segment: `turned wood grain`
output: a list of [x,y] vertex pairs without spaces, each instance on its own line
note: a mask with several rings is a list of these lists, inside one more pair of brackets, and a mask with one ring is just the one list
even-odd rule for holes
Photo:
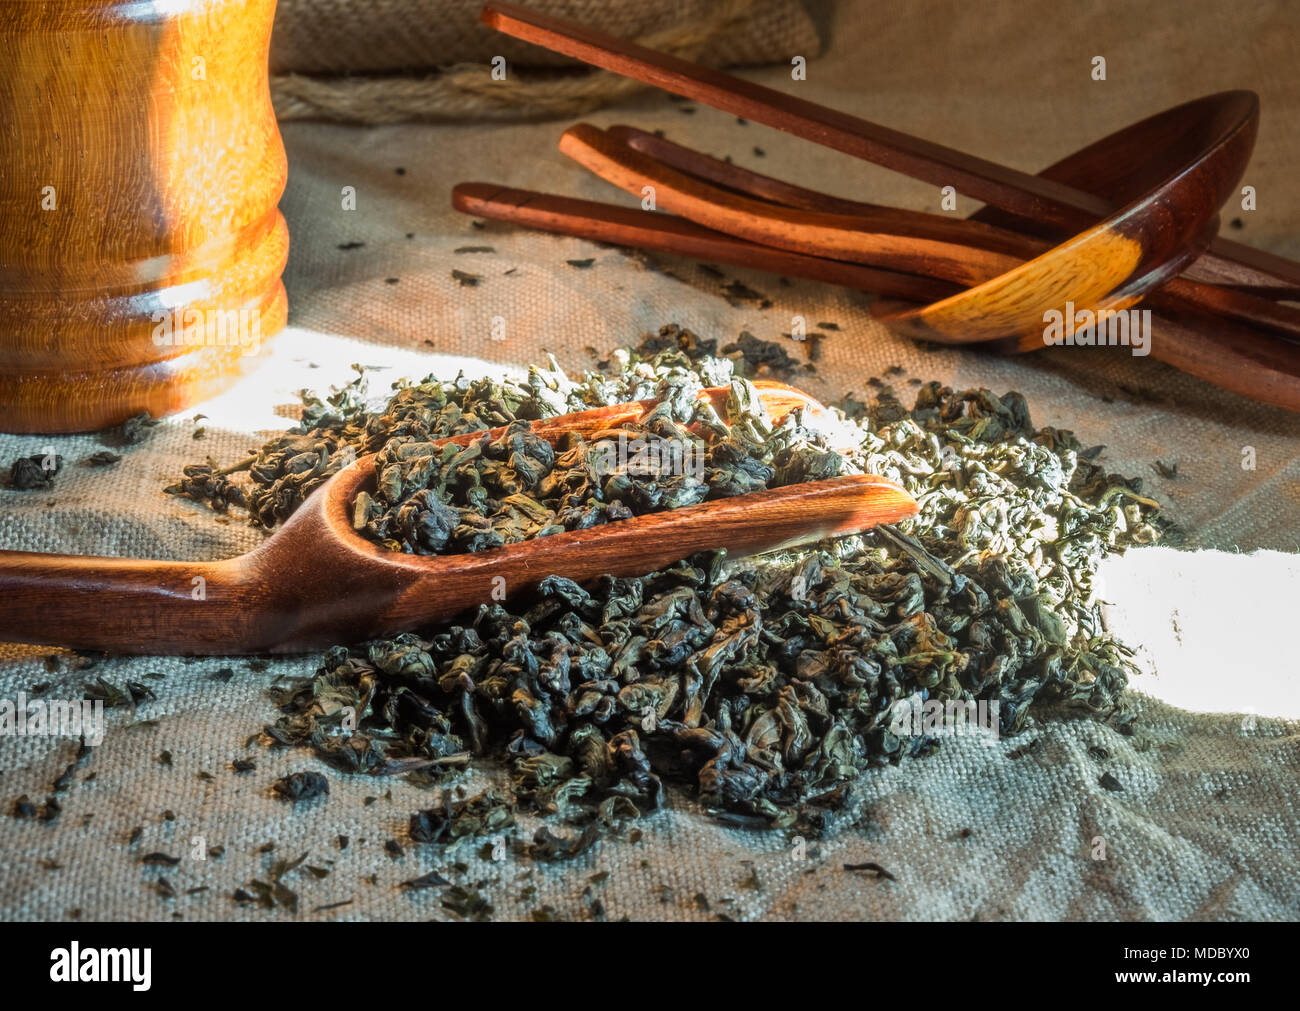
[[[303,651],[410,630],[491,601],[499,577],[510,595],[528,592],[553,573],[587,583],[603,574],[634,575],[660,568],[698,551],[724,548],[734,554],[746,554],[863,530],[915,514],[917,505],[901,488],[877,476],[854,476],[802,484],[655,513],[473,554],[417,556],[388,551],[355,533],[350,522],[351,504],[359,491],[374,488],[374,456],[365,456],[315,491],[280,530],[255,550],[237,558],[213,562],[156,561],[0,552],[0,640],[132,653],[224,654]],[[602,408],[534,423],[533,430],[554,443],[570,430],[589,434],[643,418],[653,400]],[[780,384],[763,383],[759,393],[774,422],[797,408],[824,421],[826,409],[802,392]],[[702,393],[724,412],[728,389],[721,388]],[[504,429],[438,440],[464,445]]]
[[[183,325],[221,310],[261,314],[259,340],[269,339],[284,323],[287,308],[280,278],[287,257],[288,231],[276,206],[286,180],[286,160],[268,93],[267,54],[275,0],[183,0],[158,6],[127,0],[49,4],[0,0],[0,290],[0,431],[59,432],[101,428],[142,411],[164,414],[218,391],[258,360],[200,338],[201,325]],[[181,324],[179,340],[154,340],[161,312],[172,312]],[[41,206],[53,186],[54,209]]]

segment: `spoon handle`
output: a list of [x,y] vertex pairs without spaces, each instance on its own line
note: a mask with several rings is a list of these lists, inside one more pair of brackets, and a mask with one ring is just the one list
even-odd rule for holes
[[[931,276],[963,285],[976,285],[1020,265],[1025,257],[968,245],[969,228],[960,222],[936,217],[919,217],[903,226],[894,215],[863,214],[854,216],[786,208],[727,191],[708,182],[691,177],[632,148],[618,138],[583,122],[568,129],[560,138],[559,150],[602,178],[631,193],[639,194],[648,183],[653,187],[659,207],[706,227],[742,239],[805,255],[847,260],[873,267]],[[1013,246],[1032,245],[1032,241],[1013,236]]]
[[919,507],[906,491],[881,476],[854,475],[797,484],[648,514],[474,554],[447,555],[415,575],[404,591],[370,627],[355,629],[359,638],[413,629],[502,598],[532,592],[552,573],[586,585],[603,575],[632,576],[658,570],[698,552],[725,549],[732,557],[753,554],[863,532],[880,524],[893,523],[915,514]]
[[749,242],[704,227],[686,219],[654,211],[505,187],[495,183],[465,182],[453,187],[452,204],[456,209],[476,217],[511,222],[551,232],[633,247],[685,255],[713,263],[722,263],[844,286],[917,302],[932,302],[960,292],[959,286],[921,276],[810,256]]
[[240,559],[205,562],[163,561],[49,554],[19,551],[0,551],[0,641],[133,653],[202,653],[221,652],[210,647],[232,644],[244,634],[255,593]]
[[486,603],[533,590],[551,573],[584,583],[606,574],[632,576],[661,568],[695,552],[724,548],[738,556],[860,531],[914,515],[918,506],[904,490],[880,477],[857,475],[784,487],[646,515],[484,552],[419,559],[394,554],[392,560],[340,572],[318,571],[311,551],[299,552],[296,565],[271,564],[267,549],[219,562],[155,561],[0,551],[0,640],[137,654],[229,654],[307,650],[411,630]]
[[[1067,159],[1070,171],[1035,176],[738,78],[616,38],[565,19],[494,0],[480,12],[480,21],[497,31],[595,66],[756,122],[938,186],[952,185],[957,191],[1002,210],[1000,216],[979,219],[1004,226],[1016,218],[1070,232],[1082,231],[1110,215],[1118,204],[1073,183],[1078,176],[1096,175],[1098,163],[1115,162],[1128,172],[1130,165],[1161,152],[1161,145],[1143,136],[1150,120],[1128,128]],[[1300,264],[1219,238],[1198,262],[1198,279],[1293,290],[1300,285]],[[1189,104],[1163,114],[1160,123],[1167,127],[1183,126],[1193,113]]]

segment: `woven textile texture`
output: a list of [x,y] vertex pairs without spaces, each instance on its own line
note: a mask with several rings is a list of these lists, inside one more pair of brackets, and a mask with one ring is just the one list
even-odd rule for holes
[[[573,62],[550,51],[491,30],[479,22],[479,0],[382,0],[378,3],[359,3],[354,0],[287,0],[278,5],[271,54],[271,93],[279,119],[316,119],[363,124],[455,120],[512,120],[582,114],[643,89],[639,83],[601,71],[573,72]],[[618,2],[543,0],[535,9],[576,20],[685,59],[717,66],[788,61],[793,53],[810,59],[822,49],[814,20],[797,0],[638,0]]]
[[[116,658],[76,671],[66,650],[0,646],[0,700],[36,690],[45,698],[76,698],[90,679],[147,683],[157,700],[108,714],[108,737],[74,773],[53,821],[10,817],[13,799],[26,793],[39,809],[76,751],[75,740],[0,737],[0,915],[7,919],[423,919],[451,917],[440,891],[398,887],[432,869],[481,889],[499,918],[523,918],[546,904],[565,917],[589,918],[588,884],[612,919],[804,918],[1294,919],[1300,911],[1297,780],[1300,769],[1300,688],[1290,639],[1300,578],[1300,417],[1250,403],[1147,359],[1079,348],[1000,358],[980,349],[926,351],[889,335],[870,318],[866,294],[723,267],[773,303],[726,300],[720,278],[684,258],[655,257],[662,271],[616,249],[490,223],[480,228],[448,206],[453,183],[476,179],[620,203],[629,200],[561,156],[554,144],[567,123],[359,127],[287,123],[290,328],[266,344],[264,365],[232,392],[167,420],[109,469],[79,462],[106,445],[100,436],[0,437],[0,459],[54,449],[66,466],[48,491],[0,491],[0,546],[9,549],[197,560],[233,556],[260,543],[262,533],[161,492],[186,463],[210,457],[229,464],[291,421],[296,390],[344,384],[354,362],[376,367],[374,391],[402,376],[515,373],[550,352],[571,374],[668,320],[728,341],[744,330],[779,341],[795,316],[837,323],[804,387],[832,401],[895,364],[906,372],[890,380],[906,399],[909,378],[1024,392],[1036,423],[1074,430],[1086,444],[1104,443],[1107,468],[1146,479],[1146,488],[1190,534],[1187,548],[1137,548],[1102,570],[1108,624],[1137,651],[1137,731],[1130,737],[1088,720],[1035,720],[1021,738],[948,740],[936,754],[864,776],[862,824],[824,841],[722,828],[677,792],[636,844],[608,842],[570,864],[539,867],[512,856],[495,864],[469,845],[451,857],[407,839],[407,820],[430,796],[409,782],[334,775],[305,752],[271,751],[246,740],[276,715],[266,692],[273,679],[311,674],[318,657],[275,658],[264,670],[242,658]],[[1292,257],[1300,256],[1297,10],[1285,3],[959,5],[924,1],[839,4],[830,25],[828,50],[798,83],[780,66],[748,72],[757,81],[1017,167],[1034,170],[1130,122],[1192,97],[1241,86],[1260,92],[1264,118],[1246,181],[1258,192],[1257,210],[1224,209],[1225,234]],[[864,201],[938,211],[938,190],[714,111],[647,94],[589,117],[600,126],[626,121],[773,175]],[[295,870],[286,881],[301,895],[297,911],[234,901],[233,892],[301,854],[328,876]],[[269,793],[277,776],[308,768],[328,772],[331,795],[292,808]],[[1106,55],[1107,81],[1091,80],[1091,58]],[[843,868],[870,860],[895,880]],[[181,858],[173,867],[142,864],[155,851]],[[471,288],[451,278],[453,268],[482,276]],[[488,339],[496,316],[506,320],[505,340]],[[490,767],[466,781],[471,790],[498,774]],[[356,210],[342,209],[340,192],[355,187]],[[1153,461],[1179,465],[1173,478],[1156,472]]]
[[[573,65],[573,61],[530,44],[501,35],[478,22],[483,0],[278,0],[271,52],[272,73],[344,73],[417,70],[464,62],[486,62],[501,54],[511,63],[539,66]],[[525,7],[572,20],[631,39],[669,26],[707,22],[717,0],[614,0],[538,0]],[[761,63],[780,58],[797,47],[815,48],[817,42],[811,15],[796,0],[754,0],[750,18],[744,28],[719,39],[709,58],[722,65]]]

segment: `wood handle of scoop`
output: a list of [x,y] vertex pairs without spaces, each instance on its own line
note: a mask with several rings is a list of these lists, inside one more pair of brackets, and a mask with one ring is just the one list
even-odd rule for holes
[[249,585],[242,558],[210,562],[160,561],[0,551],[0,641],[41,644],[129,653],[205,653],[240,640],[247,630],[250,608],[256,608],[256,588]]

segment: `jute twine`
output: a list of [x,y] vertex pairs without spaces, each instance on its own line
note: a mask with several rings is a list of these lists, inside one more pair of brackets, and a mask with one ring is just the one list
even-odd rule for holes
[[[416,121],[477,120],[516,120],[580,115],[644,89],[642,83],[605,71],[532,71],[522,76],[510,65],[504,80],[493,79],[490,65],[482,63],[456,63],[427,76],[362,76],[318,77],[291,73],[271,76],[271,94],[279,120],[320,119],[363,124],[385,124]],[[712,42],[740,27],[756,0],[719,0],[704,17],[685,20],[636,38],[639,45],[708,64]]]

